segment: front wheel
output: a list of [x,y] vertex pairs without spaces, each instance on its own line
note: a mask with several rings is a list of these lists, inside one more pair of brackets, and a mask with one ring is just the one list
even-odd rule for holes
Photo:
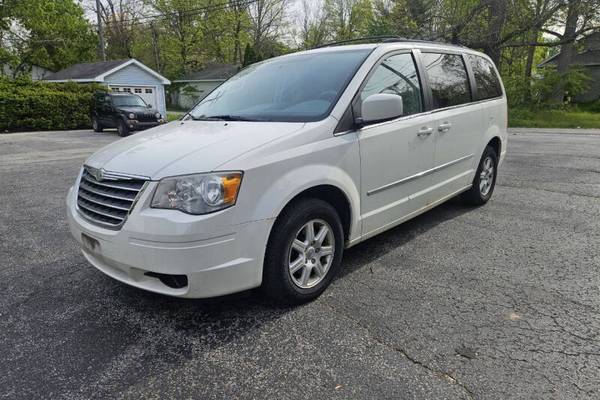
[[128,136],[130,132],[129,128],[126,123],[122,120],[119,120],[118,123],[117,128],[119,136],[123,137]]
[[462,198],[467,204],[474,205],[476,206],[485,204],[491,197],[495,187],[496,179],[497,175],[498,157],[495,150],[491,146],[487,146],[484,151],[474,178],[472,186],[469,190],[463,193]]
[[103,131],[103,127],[95,116],[92,119],[92,126],[94,131],[97,132],[101,132]]
[[274,224],[267,247],[263,275],[262,291],[282,304],[298,304],[314,300],[328,287],[340,268],[344,244],[343,228],[338,214],[330,204],[320,199],[303,199],[287,207]]

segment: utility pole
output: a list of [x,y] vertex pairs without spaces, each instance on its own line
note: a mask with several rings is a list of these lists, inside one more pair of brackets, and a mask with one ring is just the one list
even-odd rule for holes
[[98,33],[99,39],[99,46],[100,54],[102,58],[103,61],[106,61],[106,56],[103,32],[101,14],[101,7],[100,0],[96,0],[97,18]]

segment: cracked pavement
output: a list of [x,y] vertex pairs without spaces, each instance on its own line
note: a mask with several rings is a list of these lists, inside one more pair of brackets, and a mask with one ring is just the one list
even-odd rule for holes
[[510,135],[508,154],[491,201],[482,208],[465,208],[456,199],[345,252],[342,274],[317,302],[295,308],[278,308],[252,292],[211,300],[180,300],[144,292],[114,281],[87,264],[69,235],[64,214],[64,197],[86,155],[118,138],[113,131],[100,134],[84,131],[0,135],[0,355],[0,399],[56,398],[73,399],[100,398],[302,399],[597,399],[600,387],[600,135],[596,131],[573,134],[518,129]]

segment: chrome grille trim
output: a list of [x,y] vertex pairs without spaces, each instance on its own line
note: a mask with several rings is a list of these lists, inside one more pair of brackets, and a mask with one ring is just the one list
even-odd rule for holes
[[77,205],[78,212],[87,220],[102,227],[113,229],[120,229],[133,207],[139,195],[145,187],[149,179],[142,177],[113,173],[84,166],[78,188]]

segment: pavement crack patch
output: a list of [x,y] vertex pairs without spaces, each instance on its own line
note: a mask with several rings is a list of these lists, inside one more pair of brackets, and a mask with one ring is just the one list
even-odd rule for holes
[[[339,310],[329,303],[323,302],[323,304],[333,312],[349,320],[360,327],[368,333],[371,338],[381,345],[391,350],[400,354],[413,364],[428,371],[428,372],[450,384],[459,386],[466,394],[471,399],[475,399],[474,393],[461,381],[449,373],[431,366],[423,362],[412,356],[405,350],[399,346],[390,344],[377,335],[372,332],[367,325],[350,315]],[[390,330],[387,326],[386,329]]]

